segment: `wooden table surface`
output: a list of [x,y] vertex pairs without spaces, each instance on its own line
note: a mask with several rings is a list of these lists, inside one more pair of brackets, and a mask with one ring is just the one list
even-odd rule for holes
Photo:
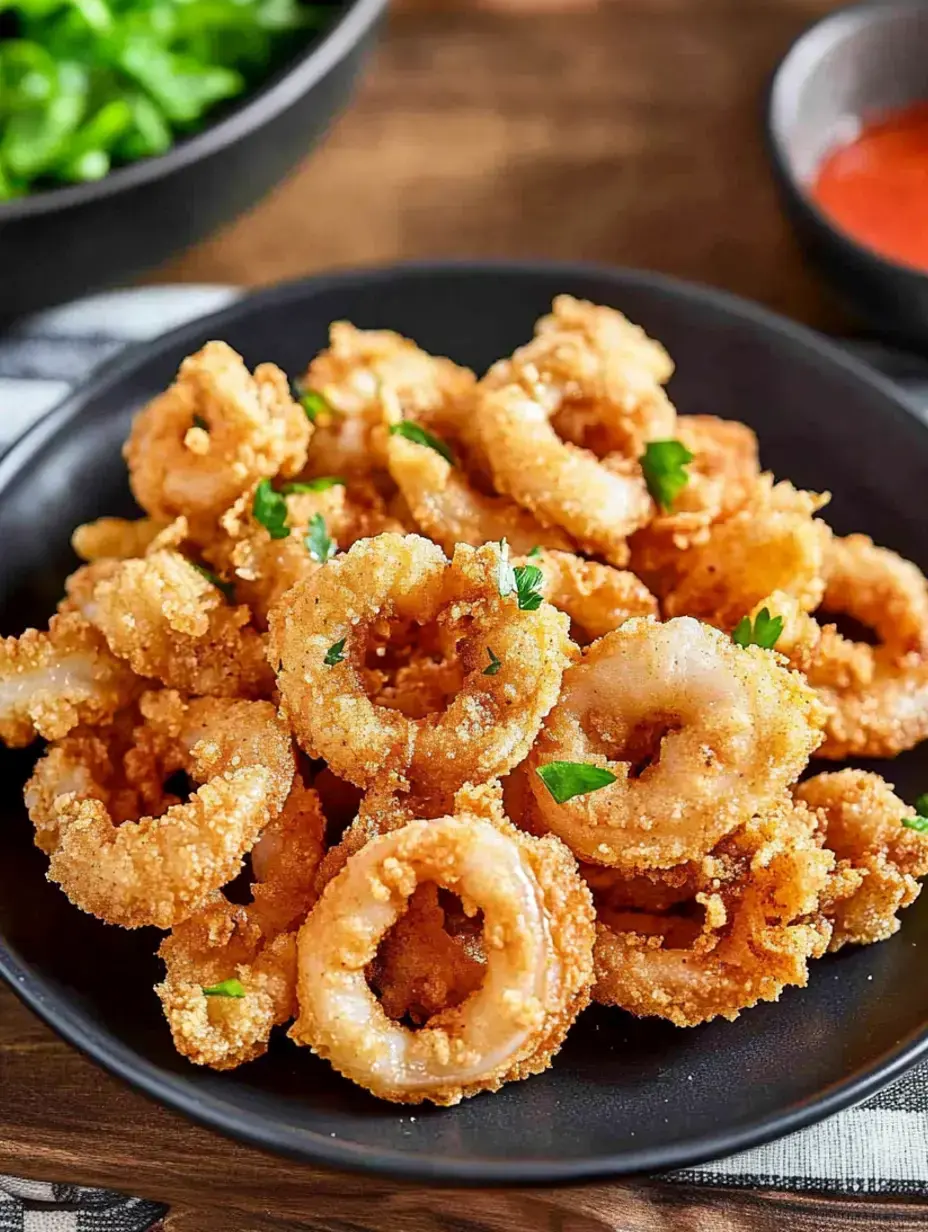
[[[540,0],[484,0],[483,4],[431,0],[396,11],[356,100],[320,151],[253,213],[162,271],[158,278],[261,284],[325,268],[430,256],[508,255],[590,259],[649,267],[727,287],[822,327],[837,327],[842,321],[800,259],[777,208],[759,137],[760,101],[768,72],[799,29],[833,5],[826,0],[613,0],[599,7]],[[171,1232],[247,1232],[285,1228],[394,1232],[477,1232],[481,1230],[764,1232],[827,1232],[855,1228],[928,1229],[928,1204],[692,1189],[650,1181],[562,1190],[449,1192],[326,1174],[242,1148],[149,1103],[93,1067],[44,1028],[5,990],[0,990],[0,1172],[110,1186],[172,1203]]]

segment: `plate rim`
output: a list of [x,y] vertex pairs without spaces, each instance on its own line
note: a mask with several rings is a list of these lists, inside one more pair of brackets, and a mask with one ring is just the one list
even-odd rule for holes
[[[0,976],[22,1002],[68,1044],[137,1091],[196,1122],[235,1140],[294,1159],[342,1171],[447,1186],[550,1186],[687,1168],[750,1149],[814,1124],[876,1093],[928,1054],[928,1021],[870,1063],[796,1106],[683,1142],[642,1149],[627,1148],[584,1159],[519,1160],[499,1159],[449,1160],[433,1155],[366,1146],[280,1123],[267,1116],[245,1117],[219,1096],[197,1091],[183,1074],[167,1072],[91,1021],[69,994],[60,992],[30,967],[0,934]],[[875,370],[809,328],[728,291],[658,273],[591,262],[484,260],[428,260],[343,269],[291,280],[245,294],[226,307],[184,323],[152,339],[133,344],[23,432],[0,457],[0,497],[41,447],[89,404],[119,384],[138,367],[183,342],[271,304],[345,285],[458,274],[504,277],[523,274],[570,278],[601,277],[620,290],[636,285],[725,310],[785,337],[879,392],[897,421],[924,439],[928,430],[903,392]]]

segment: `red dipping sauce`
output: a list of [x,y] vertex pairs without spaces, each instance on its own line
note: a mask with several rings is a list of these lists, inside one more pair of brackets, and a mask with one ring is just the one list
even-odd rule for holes
[[865,124],[857,139],[830,152],[820,165],[811,191],[815,201],[833,222],[859,242],[894,261],[928,272],[928,101],[889,113],[876,122]]

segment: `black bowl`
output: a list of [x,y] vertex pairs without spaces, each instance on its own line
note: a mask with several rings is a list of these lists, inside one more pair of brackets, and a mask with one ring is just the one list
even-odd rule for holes
[[768,98],[766,121],[769,147],[777,181],[799,239],[848,307],[880,334],[921,347],[928,345],[928,275],[885,258],[860,243],[832,223],[811,198],[808,190],[820,160],[836,141],[847,134],[848,121],[878,116],[890,109],[928,99],[928,4],[923,0],[877,1],[837,11],[810,28],[791,48],[775,73]]
[[[740,1150],[806,1125],[872,1093],[928,1051],[928,998],[923,957],[928,945],[928,894],[906,914],[901,935],[882,944],[814,963],[809,986],[745,1013],[736,1023],[717,1022],[687,1031],[599,1007],[584,1012],[550,1072],[445,1110],[381,1104],[281,1037],[265,1058],[226,1075],[195,1068],[175,1054],[151,987],[159,975],[154,930],[128,933],[79,914],[43,876],[46,861],[34,847],[19,791],[36,753],[0,753],[3,778],[0,830],[0,971],[18,995],[60,1033],[115,1074],[210,1126],[267,1148],[324,1164],[435,1182],[546,1183],[687,1165]],[[68,541],[72,526],[99,514],[132,512],[120,448],[135,410],[169,382],[181,358],[214,336],[226,339],[252,363],[269,358],[296,374],[325,339],[332,318],[396,329],[479,370],[524,340],[554,294],[564,291],[620,307],[666,343],[679,365],[670,390],[681,410],[741,418],[760,432],[765,463],[803,486],[834,491],[833,522],[840,531],[863,529],[928,567],[928,526],[917,498],[928,469],[928,434],[887,383],[812,333],[727,295],[644,274],[574,266],[436,265],[324,277],[263,292],[145,346],[40,422],[0,463],[0,630],[7,634],[46,619],[74,562]],[[887,772],[910,800],[928,784],[927,748],[897,759]]]
[[182,141],[165,154],[119,168],[97,182],[46,191],[0,204],[0,319],[12,317],[126,281],[172,256],[251,207],[308,152],[348,100],[363,59],[371,46],[386,0],[349,0],[342,8],[334,7],[332,23],[290,64],[197,135]]

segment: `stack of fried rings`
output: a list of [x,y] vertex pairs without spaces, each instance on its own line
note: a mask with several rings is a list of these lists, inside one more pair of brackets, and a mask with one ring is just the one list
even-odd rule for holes
[[[163,928],[161,1002],[177,1049],[193,1063],[229,1070],[262,1055],[279,1025],[353,1081],[389,1101],[448,1103],[545,1070],[589,1000],[686,1026],[738,1013],[808,981],[808,961],[831,949],[890,938],[928,870],[928,799],[916,811],[878,775],[849,767],[801,779],[811,758],[890,757],[928,737],[928,587],[918,568],[860,534],[838,538],[819,515],[828,500],[760,471],[755,435],[742,424],[679,414],[664,390],[673,366],[664,349],[616,311],[560,296],[527,343],[481,378],[393,333],[338,324],[297,385],[269,363],[252,372],[218,341],[185,360],[174,383],[137,416],[124,452],[141,519],[100,518],[73,533],[81,564],[49,625],[0,645],[0,736],[12,747],[47,740],[24,795],[50,875],[76,906],[114,925]],[[828,620],[843,614],[871,628],[874,641],[853,641]]]

